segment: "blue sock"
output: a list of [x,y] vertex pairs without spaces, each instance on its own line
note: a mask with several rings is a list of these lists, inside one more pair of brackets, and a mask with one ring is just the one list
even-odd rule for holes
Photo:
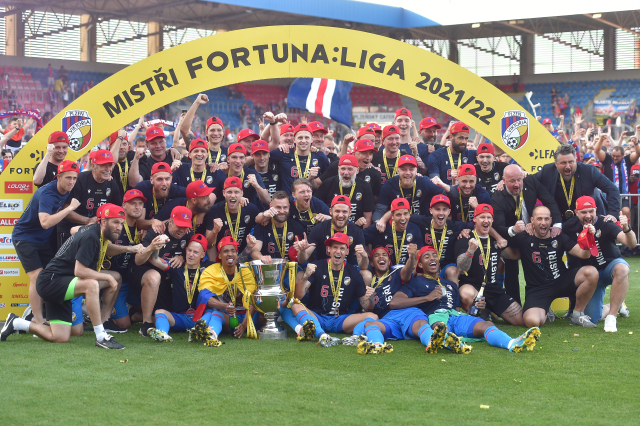
[[365,327],[365,331],[369,342],[376,343],[380,343],[380,344],[384,343],[384,337],[379,326],[377,325],[370,325]]
[[418,332],[418,336],[420,340],[423,345],[428,346],[430,338],[433,333],[433,331],[430,326],[429,324],[426,324],[421,327],[420,328]]
[[504,284],[505,276],[504,274],[497,274],[496,276],[496,280],[500,287],[504,288]]
[[364,335],[365,333],[365,324],[368,322],[374,321],[376,320],[372,318],[368,318],[363,321],[359,323],[355,326],[352,334],[355,335]]
[[160,331],[162,331],[166,333],[168,333],[170,326],[167,316],[163,313],[156,313],[155,316],[155,328]]
[[492,346],[507,349],[509,348],[509,342],[513,339],[505,333],[494,326],[491,326],[485,331],[484,336],[485,340]]
[[[220,336],[224,322],[224,316],[220,311],[214,310],[210,312],[210,319],[207,324],[213,329],[217,336]],[[205,314],[206,316],[206,311]]]
[[301,325],[308,320],[312,320],[315,325],[315,337],[318,338],[326,333],[324,331],[316,317],[310,314],[305,310],[301,310],[296,316],[297,321]]
[[206,309],[204,313],[201,318],[205,323],[209,323],[213,310],[211,309]]
[[287,324],[295,331],[296,328],[299,324],[292,312],[291,308],[282,307],[279,309],[280,315],[285,322]]

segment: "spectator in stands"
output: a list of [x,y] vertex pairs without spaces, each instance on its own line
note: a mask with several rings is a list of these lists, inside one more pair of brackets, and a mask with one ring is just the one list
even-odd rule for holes
[[9,74],[5,72],[1,74],[0,81],[0,90],[1,90],[0,94],[2,99],[4,99],[8,97],[8,92],[10,88],[9,78]]
[[92,80],[90,80],[88,87],[88,89],[90,89],[94,87],[94,81]]
[[11,150],[9,149],[4,149],[1,151],[1,155],[3,160],[7,160],[9,163],[13,158],[13,154]]
[[69,87],[70,91],[70,100],[72,101],[76,99],[78,92],[78,81],[76,78],[74,81],[70,83]]
[[58,78],[63,80],[64,82],[67,78],[68,80],[68,70],[65,69],[63,65],[62,64],[60,68],[58,71]]
[[47,84],[49,88],[53,87],[55,83],[54,72],[51,64],[48,64],[48,77]]
[[57,101],[56,92],[52,89],[54,88],[50,88],[47,92],[48,102],[49,100],[50,106],[52,111],[55,111],[57,105]]
[[512,79],[512,89],[513,93],[514,93],[518,92],[519,88],[519,76],[515,73],[514,72]]
[[64,107],[66,108],[70,102],[70,90],[66,84],[63,88],[62,98],[63,104]]
[[55,81],[54,86],[54,90],[56,94],[56,99],[60,100],[61,98],[62,100],[62,92],[64,85],[63,79],[59,78],[56,80]]
[[555,101],[557,96],[557,91],[555,87],[552,87],[550,93],[551,101],[552,105]]
[[17,96],[15,90],[12,90],[10,95],[8,96],[9,104],[9,109],[13,111],[14,110],[16,110],[18,106],[17,103]]
[[88,92],[89,87],[87,83],[88,82],[84,82],[81,88],[81,94],[84,94],[87,90]]

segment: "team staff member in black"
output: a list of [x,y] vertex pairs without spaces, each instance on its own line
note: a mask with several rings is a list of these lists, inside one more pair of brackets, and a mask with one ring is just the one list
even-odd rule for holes
[[511,297],[507,295],[497,279],[497,274],[500,257],[507,258],[517,258],[511,250],[503,250],[495,239],[491,238],[489,234],[493,221],[493,208],[487,204],[479,204],[476,209],[473,221],[474,227],[472,235],[458,239],[455,244],[455,253],[458,267],[461,272],[459,279],[459,290],[461,305],[465,310],[469,311],[480,290],[482,285],[486,285],[483,294],[487,309],[495,313],[512,325],[524,325],[521,305]]
[[[79,206],[57,225],[59,247],[70,237],[70,229],[77,224],[86,225],[93,223],[97,210],[101,205],[109,203],[119,206],[122,204],[122,195],[116,182],[112,180],[111,175],[115,163],[111,151],[99,150],[92,153],[90,157],[92,168],[90,172],[84,172],[79,175],[76,183],[69,195],[70,199],[76,199],[80,202]],[[69,205],[65,204],[64,209]]]
[[526,232],[521,232],[509,240],[509,247],[520,249],[520,257],[526,281],[524,311],[523,316],[526,327],[539,327],[547,321],[547,313],[553,300],[560,297],[569,297],[575,295],[576,299],[575,309],[571,315],[571,325],[578,325],[589,328],[596,327],[583,312],[595,290],[598,282],[599,276],[597,269],[592,266],[585,266],[581,268],[568,269],[562,260],[563,252],[586,260],[591,254],[588,249],[583,249],[564,233],[560,233],[555,238],[551,236],[551,215],[549,209],[544,206],[538,206],[532,211],[531,218],[534,229],[534,235],[530,235]]
[[[587,305],[584,312],[595,323],[604,319],[604,332],[617,332],[617,316],[628,291],[630,266],[622,257],[616,243],[620,243],[630,248],[635,247],[637,243],[636,235],[629,226],[627,216],[620,214],[620,225],[605,221],[596,215],[596,204],[592,197],[582,196],[576,202],[576,216],[565,223],[563,231],[573,239],[577,239],[579,243],[588,237],[587,232],[591,235],[590,248],[592,252],[592,257],[581,261],[583,265],[591,265],[597,268],[600,276],[596,290]],[[604,305],[605,288],[611,285],[610,305]]]
[[173,209],[170,219],[165,223],[166,233],[162,234],[150,228],[141,244],[147,249],[140,253],[136,254],[135,261],[136,266],[130,286],[130,291],[140,294],[143,323],[138,333],[147,338],[149,328],[153,327],[153,312],[158,309],[171,310],[171,281],[170,268],[182,268],[184,261],[184,251],[191,236],[192,222],[192,215],[190,210],[185,207],[179,206]]
[[[380,194],[382,183],[382,177],[379,171],[373,167],[372,161],[374,155],[377,151],[375,148],[373,140],[375,133],[372,128],[361,128],[358,133],[360,135],[362,129],[365,129],[365,133],[355,142],[353,154],[358,161],[358,172],[357,177],[370,184],[374,199],[374,203],[376,203]],[[339,162],[334,161],[329,166],[325,172],[318,179],[323,183],[330,178],[338,175],[339,167]],[[371,139],[367,138],[369,135]]]
[[[491,203],[494,208],[494,217],[493,228],[504,238],[512,237],[528,228],[532,233],[531,213],[535,207],[538,200],[550,210],[552,219],[551,237],[555,238],[562,230],[562,217],[554,198],[549,192],[532,174],[524,178],[522,169],[517,165],[508,165],[504,170],[503,184],[504,188],[495,190],[491,198]],[[519,277],[519,263],[514,260],[505,259],[504,286],[507,294],[521,304]]]
[[575,147],[562,143],[555,152],[555,163],[544,165],[541,170],[534,175],[553,196],[560,210],[563,214],[563,222],[574,216],[575,202],[582,195],[593,196],[595,189],[599,189],[606,194],[606,211],[604,206],[598,208],[598,213],[611,215],[617,219],[620,211],[620,192],[615,185],[594,167],[588,164],[577,163]]
[[254,229],[255,244],[248,240],[248,244],[251,249],[251,258],[255,260],[259,260],[267,264],[271,263],[273,258],[278,259],[290,260],[290,249],[293,248],[295,242],[303,240],[306,236],[304,227],[297,221],[290,219],[289,214],[290,205],[288,195],[283,191],[278,191],[273,195],[270,207],[274,214],[269,222],[265,225],[257,224]]
[[40,187],[52,181],[55,177],[58,171],[58,165],[65,159],[68,149],[69,143],[69,139],[66,133],[61,131],[58,131],[51,133],[48,139],[47,152],[41,162],[37,164],[33,176],[33,184]]
[[353,155],[348,154],[340,156],[339,165],[339,174],[324,181],[317,191],[315,195],[319,198],[326,204],[330,204],[335,196],[342,195],[347,195],[351,201],[351,213],[348,221],[354,222],[357,226],[364,227],[368,227],[372,222],[372,213],[374,209],[374,201],[371,186],[357,175],[358,171],[358,159]]
[[95,345],[107,349],[124,349],[124,346],[115,341],[104,329],[103,322],[108,318],[117,295],[120,284],[115,276],[101,271],[102,262],[109,253],[109,242],[115,243],[122,229],[125,214],[121,207],[109,204],[102,211],[100,222],[84,227],[68,239],[48,265],[39,275],[36,285],[38,293],[44,302],[50,326],[32,323],[17,317],[14,313],[9,314],[1,333],[2,342],[15,330],[32,333],[47,341],[63,343],[70,340],[72,325],[72,297],[85,296],[87,310],[93,324],[96,337]]
[[[322,222],[315,226],[309,236],[308,242],[311,245],[302,252],[298,253],[298,259],[299,263],[305,263],[315,252],[316,260],[320,260],[327,259],[329,254],[326,249],[322,248],[324,242],[338,232],[348,235],[350,239],[350,249],[346,257],[347,262],[352,265],[358,264],[356,253],[356,249],[364,246],[365,240],[363,230],[348,220],[351,212],[351,202],[348,196],[344,195],[338,195],[332,199],[330,211],[331,220]],[[362,269],[368,269],[368,259],[365,255],[361,260],[363,263],[358,265]]]
[[508,165],[507,163],[496,161],[494,146],[490,143],[480,143],[477,148],[476,158],[477,164],[475,164],[476,174],[478,179],[477,184],[483,187],[488,193],[493,194],[494,193],[498,184],[502,179],[504,170]]
[[139,164],[140,160],[145,154],[145,150],[141,148],[135,151],[131,150],[126,131],[122,129],[111,134],[109,139],[110,150],[114,158],[119,158],[113,169],[112,176],[113,180],[118,184],[121,194],[134,187],[142,181],[139,171]]

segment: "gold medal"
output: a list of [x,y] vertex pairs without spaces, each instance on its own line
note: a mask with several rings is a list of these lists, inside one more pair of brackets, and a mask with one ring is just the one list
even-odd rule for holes
[[108,260],[105,261],[106,254],[109,242],[108,240],[104,241],[102,233],[102,231],[100,231],[100,251],[99,258],[97,264],[97,272],[99,272],[103,268],[105,263],[109,266],[103,269],[109,269],[112,263]]
[[572,210],[569,210],[565,211],[564,215],[566,219],[569,219],[574,217],[574,212]]
[[[330,281],[331,288],[334,299],[334,303],[339,303],[340,295],[339,291],[341,287],[342,283],[344,268],[344,264],[340,271],[337,282],[334,282],[333,275],[333,271],[331,265],[330,260],[328,260],[328,273]],[[339,315],[339,308],[334,308],[335,310],[334,314],[337,318]]]
[[[187,292],[187,296],[189,305],[191,305],[195,291],[199,278],[200,272],[200,268],[197,268],[194,277],[193,281],[190,283],[189,279],[189,275],[187,265],[185,262],[185,288]],[[226,272],[222,271],[223,275],[226,276]]]
[[278,239],[278,235],[276,225],[275,227],[275,222],[272,218],[271,220],[273,233],[274,233],[274,237],[282,259],[286,259],[286,244],[287,226],[287,222],[284,223],[284,226],[282,236],[282,242]]
[[398,166],[400,155],[397,156],[396,159],[392,172],[390,172],[388,164],[386,155],[383,155],[383,161],[386,173],[386,179],[389,179],[396,175],[397,173]]
[[[413,187],[413,189],[410,208],[410,214],[413,214],[413,202],[415,197],[416,187],[416,180],[414,180]],[[404,195],[403,189],[399,181],[399,186],[402,197],[402,198],[406,198]]]
[[235,228],[234,229],[234,224],[231,219],[227,204],[225,202],[225,212],[227,220],[227,221],[231,235],[236,242],[238,241],[238,236],[240,227],[241,207],[238,207],[238,212],[236,218]]
[[298,172],[298,176],[302,178],[308,178],[309,173],[310,169],[311,159],[311,153],[307,156],[306,169],[303,171],[301,170],[299,158],[297,151],[294,151],[294,156]]

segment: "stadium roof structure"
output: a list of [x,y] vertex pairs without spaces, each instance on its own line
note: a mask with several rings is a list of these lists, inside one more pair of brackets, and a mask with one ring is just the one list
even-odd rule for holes
[[[571,9],[581,13],[561,16],[540,16],[544,8],[539,6],[535,12],[521,13],[515,6],[513,14],[492,14],[500,17],[513,16],[513,19],[470,24],[469,16],[478,18],[487,17],[488,2],[471,2],[467,0],[438,4],[433,19],[410,9],[389,5],[397,2],[385,0],[360,1],[350,0],[324,0],[315,2],[304,0],[225,0],[221,1],[201,0],[25,0],[15,1],[7,0],[0,3],[9,8],[0,17],[26,11],[34,11],[93,15],[96,20],[116,19],[140,22],[156,22],[176,28],[195,28],[227,31],[252,27],[279,25],[317,25],[349,28],[383,35],[398,39],[429,39],[454,40],[473,38],[498,37],[527,34],[544,35],[566,31],[584,31],[597,29],[618,28],[640,36],[640,32],[632,28],[640,28],[640,10],[614,11],[602,5],[591,13],[585,13],[588,8],[576,6]],[[450,19],[444,13],[461,4],[476,4],[484,13],[461,15],[460,19]],[[640,6],[638,0],[634,0],[618,7]],[[91,24],[87,22],[64,28],[73,29]],[[46,36],[52,32],[41,32],[30,37]],[[140,39],[157,33],[134,35]],[[170,31],[167,27],[159,29],[159,33]],[[559,13],[549,8],[547,14]],[[54,30],[60,33],[63,29]]]

